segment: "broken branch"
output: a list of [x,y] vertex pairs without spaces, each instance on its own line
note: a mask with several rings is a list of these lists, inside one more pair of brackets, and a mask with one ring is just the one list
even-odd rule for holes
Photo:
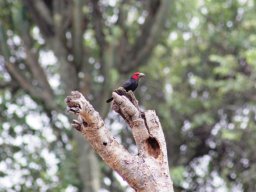
[[[172,192],[173,188],[168,166],[166,145],[161,125],[154,111],[150,110],[142,113],[136,105],[138,103],[133,93],[120,89],[118,89],[118,93],[113,92],[113,109],[123,117],[130,127],[138,149],[139,153],[136,155],[130,153],[119,143],[115,140],[110,131],[106,128],[102,119],[99,114],[87,100],[83,96],[79,91],[72,91],[70,96],[68,96],[65,100],[68,106],[68,110],[78,116],[78,119],[73,121],[73,127],[83,134],[94,149],[110,167],[120,174],[127,183],[138,192],[156,192],[154,191]],[[132,97],[127,97],[128,94]]]

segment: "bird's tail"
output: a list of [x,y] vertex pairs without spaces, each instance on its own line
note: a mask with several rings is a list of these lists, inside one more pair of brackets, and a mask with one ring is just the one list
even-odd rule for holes
[[108,103],[110,103],[113,99],[113,97],[112,97],[107,100],[105,101]]

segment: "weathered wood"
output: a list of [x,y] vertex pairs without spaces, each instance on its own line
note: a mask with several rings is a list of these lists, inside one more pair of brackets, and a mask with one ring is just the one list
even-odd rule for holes
[[66,97],[66,101],[69,110],[78,116],[78,120],[74,120],[72,125],[87,139],[93,148],[110,167],[121,175],[136,192],[173,192],[172,181],[170,177],[167,156],[166,144],[161,125],[155,111],[150,110],[143,112],[138,108],[138,102],[132,92],[126,93],[122,93],[122,89],[117,92],[119,93],[113,92],[112,96],[114,97],[112,108],[123,117],[130,127],[138,149],[138,155],[130,154],[121,144],[116,141],[110,132],[105,126],[103,121],[99,114],[87,100],[83,96],[80,92],[76,91],[71,92],[71,96]]

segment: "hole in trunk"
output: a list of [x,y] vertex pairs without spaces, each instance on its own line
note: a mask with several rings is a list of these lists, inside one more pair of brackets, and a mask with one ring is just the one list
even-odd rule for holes
[[107,146],[107,142],[104,141],[103,144],[105,146]]
[[148,149],[147,149],[149,154],[155,158],[159,158],[158,157],[160,154],[160,146],[157,140],[153,137],[149,137],[146,141],[147,143]]

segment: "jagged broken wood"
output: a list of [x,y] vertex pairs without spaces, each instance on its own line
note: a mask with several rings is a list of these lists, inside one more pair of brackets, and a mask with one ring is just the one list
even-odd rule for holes
[[130,186],[138,192],[173,192],[173,186],[169,171],[167,156],[166,143],[161,125],[155,111],[149,110],[142,112],[139,108],[138,102],[132,92],[126,92],[122,87],[112,93],[113,99],[113,103],[112,108],[123,117],[130,127],[138,149],[138,154],[136,155],[130,153],[119,143],[115,139],[110,132],[105,126],[103,121],[99,114],[80,92],[76,91],[72,91],[70,96],[65,99],[68,106],[68,110],[74,113],[78,116],[78,120],[73,120],[72,126],[82,133],[85,138],[106,163],[110,167],[121,175],[123,179],[127,181]]

